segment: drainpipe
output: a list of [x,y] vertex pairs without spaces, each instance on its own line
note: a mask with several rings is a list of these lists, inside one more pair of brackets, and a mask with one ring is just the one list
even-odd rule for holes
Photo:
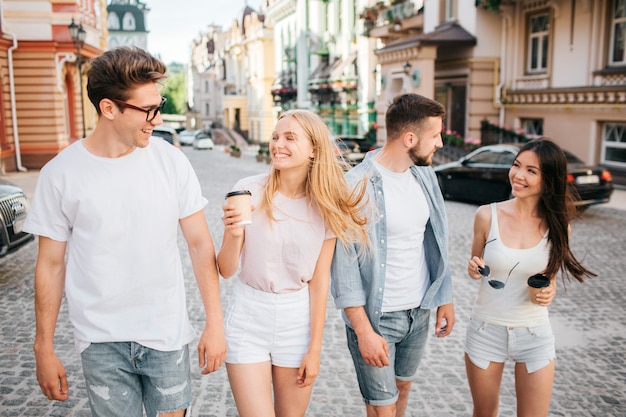
[[507,78],[507,74],[506,73],[507,69],[506,65],[507,61],[507,51],[506,44],[508,41],[508,30],[510,26],[510,17],[503,14],[502,18],[501,41],[501,50],[500,55],[501,59],[500,66],[500,81],[497,87],[497,93],[499,109],[499,124],[502,128],[504,126],[505,114],[505,108],[502,104],[502,98],[501,96],[503,88]]
[[9,81],[12,120],[16,162],[16,167],[18,171],[25,172],[28,170],[22,165],[20,145],[18,129],[16,105],[14,79],[13,56],[13,50],[17,48],[17,39],[15,35],[10,33],[6,33],[13,38],[13,45],[8,50],[8,59]]
[[[13,44],[7,51],[8,59],[9,83],[11,107],[11,112],[13,128],[14,145],[15,147],[16,163],[17,171],[26,172],[26,168],[22,166],[21,159],[21,154],[18,130],[16,105],[15,94],[13,58],[13,52],[18,46],[16,34],[5,32],[5,34],[11,37]],[[0,0],[0,18],[4,21],[3,9],[4,1]]]

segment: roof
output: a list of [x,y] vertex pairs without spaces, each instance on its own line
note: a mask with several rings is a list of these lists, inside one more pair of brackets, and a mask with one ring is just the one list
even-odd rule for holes
[[412,36],[390,43],[377,51],[377,54],[381,52],[390,52],[396,50],[401,50],[418,46],[475,46],[477,42],[477,38],[467,31],[456,22],[446,22],[436,27],[433,31]]

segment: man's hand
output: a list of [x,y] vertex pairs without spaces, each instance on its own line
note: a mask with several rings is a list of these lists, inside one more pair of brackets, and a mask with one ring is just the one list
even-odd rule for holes
[[455,321],[454,308],[452,302],[438,307],[436,316],[435,335],[440,338],[448,336],[452,331]]
[[384,338],[372,330],[358,335],[358,346],[365,363],[369,365],[381,368],[390,365],[389,358],[389,350],[387,342]]
[[36,371],[37,379],[43,394],[50,400],[65,401],[69,399],[69,389],[65,369],[62,363],[54,353],[42,354],[35,354],[36,364]]
[[198,351],[199,365],[202,369],[201,374],[207,374],[213,372],[219,369],[225,360],[226,354],[226,342],[223,330],[221,329],[210,329],[207,325],[205,328],[200,338],[198,346]]

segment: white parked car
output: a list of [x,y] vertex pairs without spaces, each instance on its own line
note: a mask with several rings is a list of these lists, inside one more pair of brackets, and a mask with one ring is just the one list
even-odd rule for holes
[[184,146],[191,146],[198,135],[202,133],[201,130],[185,130],[179,133],[179,140],[181,145]]
[[207,149],[212,150],[214,147],[214,143],[212,139],[209,135],[202,133],[197,136],[193,142],[193,147],[194,149],[203,150]]
[[167,126],[160,125],[154,127],[152,134],[153,137],[159,137],[173,145],[178,148],[180,148],[179,136],[175,129]]

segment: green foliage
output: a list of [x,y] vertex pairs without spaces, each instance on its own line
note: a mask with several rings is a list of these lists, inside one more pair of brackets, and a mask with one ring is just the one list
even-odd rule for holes
[[501,0],[476,0],[474,4],[478,7],[482,7],[485,9],[493,11],[499,11]]
[[186,91],[184,70],[180,64],[171,64],[168,68],[169,75],[164,84],[162,95],[168,99],[164,106],[163,113],[166,114],[177,114],[181,115],[186,113]]

